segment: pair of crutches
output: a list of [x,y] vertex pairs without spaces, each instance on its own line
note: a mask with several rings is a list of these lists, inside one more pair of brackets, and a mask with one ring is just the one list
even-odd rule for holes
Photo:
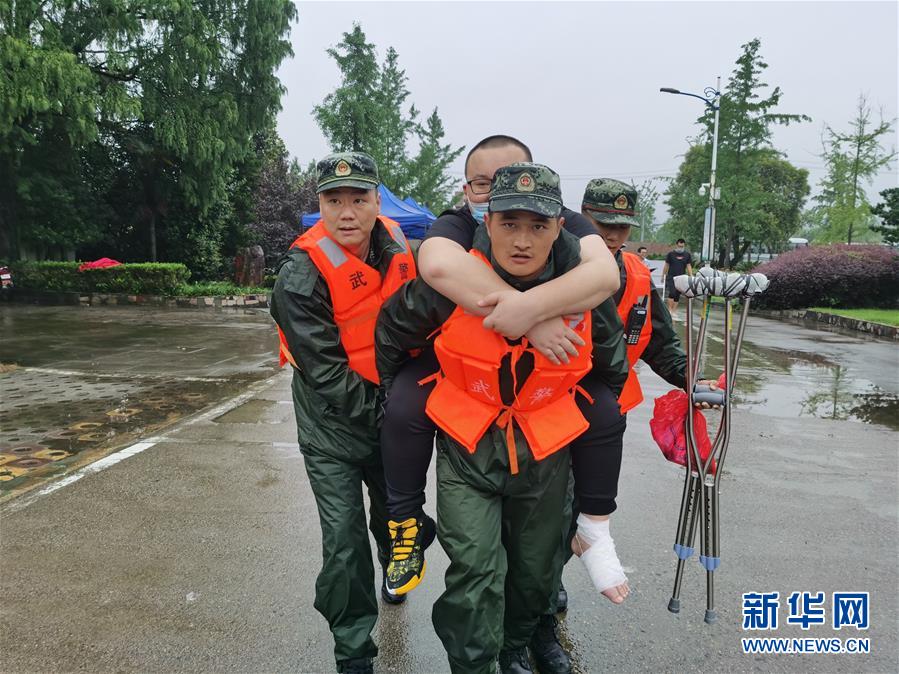
[[[680,594],[685,561],[692,556],[699,508],[702,512],[701,552],[699,560],[706,571],[707,601],[704,621],[710,625],[716,621],[714,598],[714,572],[720,566],[719,543],[719,516],[718,507],[719,483],[730,437],[731,399],[751,298],[767,289],[768,281],[764,275],[717,272],[706,265],[694,276],[681,275],[674,278],[675,288],[687,298],[685,347],[687,363],[685,373],[689,402],[686,418],[686,466],[683,492],[674,547],[677,563],[673,593],[667,608],[673,613],[680,612]],[[725,375],[725,388],[716,390],[696,384],[701,371],[712,297],[722,297],[724,306],[724,343],[723,368]],[[704,402],[721,407],[721,419],[708,456],[702,460],[695,434],[692,405]],[[704,299],[697,336],[693,341],[693,301],[698,298]],[[732,337],[733,301],[742,299],[742,306],[734,344]]]

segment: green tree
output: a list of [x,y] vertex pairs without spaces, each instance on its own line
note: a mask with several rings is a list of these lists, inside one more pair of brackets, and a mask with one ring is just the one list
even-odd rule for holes
[[818,216],[823,230],[819,238],[828,241],[841,241],[845,239],[847,243],[864,236],[868,227],[872,223],[871,206],[865,188],[881,170],[889,166],[896,157],[895,149],[886,152],[881,143],[893,131],[893,122],[884,120],[881,113],[880,123],[874,123],[871,118],[871,110],[864,95],[859,95],[856,116],[847,132],[839,132],[827,125],[822,139],[823,151],[821,157],[825,162],[827,172],[820,185],[821,191],[815,200],[818,205]]
[[[772,220],[764,215],[771,202],[763,190],[772,188],[769,178],[778,176],[789,180],[800,175],[783,165],[772,171],[775,160],[784,162],[771,147],[772,126],[811,120],[807,116],[775,112],[783,93],[778,86],[763,97],[761,92],[769,86],[760,79],[767,66],[760,54],[761,40],[755,39],[742,46],[742,52],[723,92],[720,104],[718,159],[718,184],[722,195],[717,204],[716,244],[718,266],[732,266],[740,262],[753,242],[761,242],[772,238],[772,233],[765,230],[765,223]],[[694,248],[701,242],[702,226],[707,199],[699,194],[699,187],[708,180],[710,162],[714,112],[707,108],[698,122],[704,129],[697,143],[688,151],[676,177],[666,192],[671,215],[670,228],[684,232]],[[797,213],[794,225],[798,227],[798,215],[806,190],[786,189],[776,186],[775,192],[786,193],[800,201],[790,204],[788,211]]]
[[754,214],[754,230],[751,234],[755,242],[765,247],[770,252],[783,252],[788,239],[801,229],[803,204],[810,191],[807,170],[795,167],[773,150],[761,150],[755,159],[752,177],[758,187],[758,192],[761,196]]
[[300,218],[304,212],[318,210],[318,201],[315,192],[315,177],[312,165],[307,171],[302,171],[295,161],[291,162],[285,145],[272,124],[268,129],[257,135],[257,151],[262,168],[255,186],[253,196],[254,208],[250,225],[250,241],[262,246],[268,267],[274,267],[277,261],[301,231]]
[[871,213],[881,218],[881,222],[870,228],[881,234],[884,242],[894,246],[899,244],[899,188],[890,188],[880,192],[883,201],[875,206],[871,208]]
[[410,167],[410,174],[412,182],[410,189],[411,195],[420,203],[426,206],[435,213],[439,213],[450,205],[454,192],[453,180],[446,172],[449,166],[465,150],[464,146],[455,149],[449,144],[442,143],[445,134],[442,122],[435,108],[422,127],[418,128],[419,150]]
[[[448,197],[446,169],[462,150],[443,144],[444,128],[436,109],[423,125],[417,121],[419,112],[413,104],[406,108],[410,96],[405,71],[399,67],[399,54],[390,46],[383,64],[379,66],[374,45],[368,41],[359,24],[354,24],[351,32],[344,33],[342,42],[326,51],[336,62],[341,73],[341,84],[313,109],[313,114],[332,151],[365,151],[372,155],[378,165],[382,181],[399,196],[412,196],[425,203],[444,204]],[[418,137],[419,149],[415,157],[409,157],[408,142],[414,136]]]
[[658,188],[658,182],[661,178],[648,178],[635,187],[637,194],[637,212],[636,217],[640,224],[640,236],[642,241],[654,241],[658,228],[654,222],[658,201],[661,195]]
[[376,89],[379,79],[379,68],[373,44],[366,42],[366,37],[359,24],[354,24],[352,32],[344,33],[342,41],[335,47],[330,48],[325,52],[334,59],[341,73],[342,80],[337,89],[326,96],[322,103],[313,108],[313,114],[333,152],[356,151],[367,151],[367,141],[376,136],[380,118],[377,104]]
[[[125,0],[108,0],[100,4],[48,0],[44,2],[0,2],[0,58],[5,76],[0,81],[0,215],[9,232],[13,257],[18,255],[23,244],[33,249],[48,242],[34,209],[35,184],[53,177],[58,185],[44,206],[48,211],[73,200],[73,192],[92,171],[83,162],[104,156],[114,161],[119,174],[138,178],[137,218],[107,225],[147,228],[145,254],[153,259],[158,237],[170,241],[174,231],[181,231],[185,251],[211,221],[206,216],[228,199],[233,169],[251,150],[252,132],[262,127],[277,109],[283,89],[274,73],[280,61],[292,52],[285,38],[296,10],[289,0],[250,1],[156,0],[136,4]],[[74,246],[101,238],[90,226],[95,213],[56,218],[55,233]],[[81,176],[71,161],[60,162],[49,172],[38,172],[35,157],[55,155],[78,159]],[[176,206],[180,218],[197,218],[197,233],[183,222],[164,233]],[[178,242],[171,242],[167,254],[181,260]],[[212,245],[222,240],[217,234],[210,241]]]
[[409,94],[405,72],[398,66],[398,55],[393,48],[389,49],[383,68],[378,65],[374,44],[366,42],[366,37],[359,24],[354,24],[352,31],[343,34],[343,40],[335,47],[326,51],[336,61],[342,77],[341,85],[312,110],[315,117],[333,152],[362,151],[370,153],[377,163],[382,181],[397,193],[402,193],[408,180],[406,142],[415,127],[417,112],[413,107],[408,114],[403,111],[403,106]]
[[381,179],[393,191],[399,194],[408,194],[411,180],[409,160],[407,156],[407,141],[419,126],[416,121],[418,112],[413,104],[407,112],[403,109],[410,94],[406,85],[407,79],[405,71],[399,68],[397,51],[390,47],[379,75],[379,81],[375,101],[377,108],[378,122],[377,133],[371,136],[366,143],[378,166]]

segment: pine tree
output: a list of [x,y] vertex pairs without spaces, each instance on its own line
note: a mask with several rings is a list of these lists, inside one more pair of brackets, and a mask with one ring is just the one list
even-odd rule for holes
[[410,171],[413,182],[410,192],[416,200],[438,214],[448,206],[453,193],[453,179],[446,174],[446,170],[464,150],[464,146],[454,149],[451,144],[443,144],[444,128],[436,107],[421,128],[418,129],[419,143],[419,152],[412,162]]
[[373,44],[366,42],[366,37],[359,24],[353,24],[353,31],[343,34],[343,40],[336,46],[326,51],[336,62],[342,77],[341,85],[326,97],[321,104],[314,107],[313,114],[333,152],[356,151],[366,151],[368,140],[377,135],[380,117],[376,100],[376,88],[379,81],[379,70]]
[[378,132],[366,140],[371,153],[377,163],[382,182],[397,194],[408,194],[411,179],[407,154],[407,142],[418,126],[416,120],[418,112],[413,104],[407,113],[404,108],[410,93],[406,85],[407,79],[405,71],[399,68],[397,51],[390,47],[379,75],[379,82],[375,98],[378,118]]
[[[718,159],[718,185],[722,193],[717,205],[716,242],[719,266],[733,266],[742,260],[752,243],[771,239],[766,223],[771,223],[765,210],[772,206],[767,190],[788,194],[801,205],[808,190],[772,186],[767,178],[776,175],[791,181],[798,176],[795,167],[780,166],[775,172],[771,170],[774,160],[785,162],[771,146],[772,126],[811,120],[805,115],[775,112],[783,93],[777,86],[763,99],[760,93],[769,86],[760,79],[767,66],[760,54],[761,40],[755,39],[742,46],[742,52],[720,100]],[[710,163],[714,112],[707,108],[698,123],[704,127],[697,144],[689,150],[677,176],[666,193],[671,213],[671,227],[690,234],[690,244],[695,247],[700,243],[706,198],[698,194],[698,188],[708,180]],[[799,228],[798,214],[783,226]],[[795,203],[790,203],[787,212],[796,213]]]
[[870,183],[880,170],[889,166],[896,157],[895,149],[885,151],[881,142],[893,131],[893,122],[882,119],[876,125],[871,119],[871,110],[864,95],[859,95],[856,117],[851,123],[849,132],[838,132],[827,125],[822,139],[823,151],[821,157],[825,162],[827,172],[821,183],[821,193],[816,199],[820,207],[819,215],[824,227],[823,238],[829,241],[840,241],[845,239],[848,244],[864,233],[871,221],[871,206],[866,194],[865,185]]
[[[352,33],[344,33],[342,43],[327,51],[336,61],[342,75],[341,84],[314,109],[316,120],[333,151],[361,150],[370,153],[378,165],[381,181],[400,197],[412,196],[420,202],[444,206],[448,198],[449,180],[445,173],[446,169],[462,151],[443,144],[444,128],[436,109],[422,126],[418,121],[418,111],[414,105],[405,106],[410,96],[405,71],[399,67],[399,54],[390,46],[383,65],[379,66],[374,46],[366,41],[366,37],[359,24],[354,24]],[[408,142],[414,134],[419,142],[418,154],[413,158],[409,157]]]

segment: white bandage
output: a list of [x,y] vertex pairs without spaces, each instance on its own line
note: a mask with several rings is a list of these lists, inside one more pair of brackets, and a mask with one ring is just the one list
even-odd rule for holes
[[627,579],[616,553],[615,546],[609,530],[609,520],[593,520],[582,513],[577,518],[577,536],[575,540],[575,547],[581,548],[581,542],[589,547],[585,550],[580,551],[580,559],[584,564],[595,587],[601,592],[625,583]]

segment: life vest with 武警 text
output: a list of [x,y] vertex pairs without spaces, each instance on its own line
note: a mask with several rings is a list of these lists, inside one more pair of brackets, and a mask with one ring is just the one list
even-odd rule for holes
[[[483,318],[471,315],[458,307],[441,328],[433,346],[441,368],[435,376],[437,383],[426,403],[426,413],[442,430],[473,454],[478,443],[493,422],[505,430],[510,470],[514,475],[519,471],[514,436],[513,422],[517,424],[527,440],[532,455],[538,461],[563,448],[587,429],[589,425],[574,400],[576,385],[592,368],[592,336],[591,313],[586,311],[573,328],[587,344],[568,363],[554,364],[522,339],[520,344],[512,345],[500,334],[483,327]],[[508,362],[513,378],[514,401],[508,405],[504,404],[500,390],[500,373],[504,360]],[[533,370],[519,387],[515,378],[517,363],[527,351],[535,358]],[[470,252],[489,265],[489,261],[477,251]]]
[[[416,277],[415,262],[408,242],[398,223],[379,214],[379,219],[395,242],[401,246],[402,252],[394,254],[383,280],[378,270],[370,266],[331,238],[321,220],[291,244],[306,251],[326,282],[331,298],[335,321],[339,331],[341,344],[347,354],[350,368],[371,382],[379,383],[375,360],[374,335],[378,313],[385,300],[395,292],[408,280]],[[280,354],[280,365],[290,362],[295,368],[300,366],[289,350],[285,335],[279,326]]]

